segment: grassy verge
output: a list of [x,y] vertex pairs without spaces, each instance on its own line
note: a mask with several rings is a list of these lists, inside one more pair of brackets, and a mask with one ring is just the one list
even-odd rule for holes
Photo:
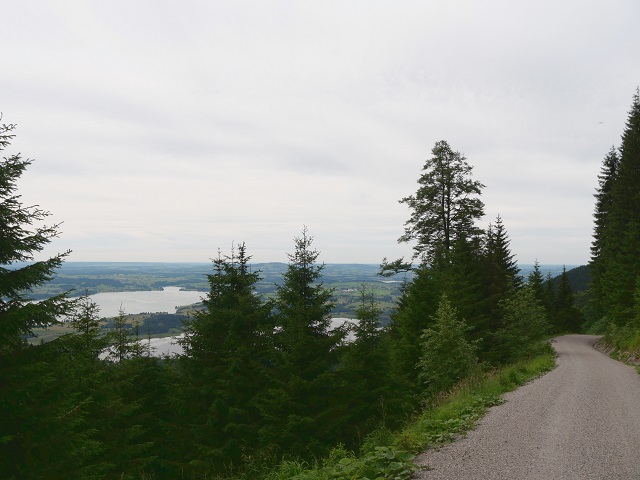
[[421,415],[414,419],[400,432],[394,432],[384,429],[377,430],[368,437],[358,455],[339,445],[332,450],[327,457],[311,463],[297,460],[285,461],[269,472],[252,470],[233,479],[242,480],[261,478],[265,480],[329,480],[334,479],[357,480],[407,480],[418,468],[414,462],[415,455],[429,448],[451,442],[473,428],[489,407],[502,403],[503,395],[555,368],[555,355],[551,345],[539,356],[488,372],[478,372],[457,385],[453,390],[426,407]]
[[596,347],[613,358],[631,365],[638,367],[640,366],[640,328],[630,325],[621,327],[611,324],[607,330],[604,336],[598,343]]
[[555,367],[555,354],[549,345],[548,351],[534,358],[503,367],[497,370],[483,373],[479,372],[464,380],[451,392],[437,400],[435,404],[425,410],[420,417],[395,436],[394,445],[404,450],[416,453],[431,447],[451,442],[469,430],[473,429],[489,407],[502,403],[502,395],[517,388],[549,371]]

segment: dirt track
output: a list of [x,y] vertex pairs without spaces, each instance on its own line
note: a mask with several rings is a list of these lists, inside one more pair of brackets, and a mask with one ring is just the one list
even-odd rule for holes
[[558,479],[594,480],[613,479],[640,479],[640,375],[631,367],[611,359],[591,347],[598,337],[579,335],[569,335],[558,338],[553,344],[559,355],[557,368],[543,377],[505,396],[506,403],[491,409],[481,422],[478,428],[468,434],[466,438],[437,450],[429,451],[417,458],[418,463],[431,466],[431,470],[420,471],[415,479],[470,480],[524,479],[535,480]]

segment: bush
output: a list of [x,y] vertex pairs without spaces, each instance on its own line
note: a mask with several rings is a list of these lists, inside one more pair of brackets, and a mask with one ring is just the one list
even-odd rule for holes
[[470,329],[463,320],[458,320],[456,311],[452,306],[444,294],[439,304],[437,312],[433,318],[434,322],[430,328],[424,330],[422,336],[422,355],[418,365],[420,370],[419,379],[425,387],[425,392],[428,397],[434,397],[439,393],[450,388],[471,372],[473,367],[477,362],[474,345],[466,339],[466,332]]
[[533,289],[529,286],[525,286],[517,291],[511,296],[500,303],[504,313],[503,326],[496,333],[494,340],[496,359],[501,362],[514,362],[540,354],[550,330],[550,326],[545,308],[536,297]]

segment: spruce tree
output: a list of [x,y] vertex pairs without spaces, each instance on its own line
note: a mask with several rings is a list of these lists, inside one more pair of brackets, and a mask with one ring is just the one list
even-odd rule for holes
[[228,256],[219,252],[213,263],[213,273],[208,275],[210,289],[203,302],[205,309],[194,314],[194,319],[185,325],[185,336],[181,343],[185,351],[182,362],[188,384],[184,386],[183,409],[189,414],[184,420],[192,424],[182,434],[191,436],[193,448],[185,454],[196,472],[206,472],[211,468],[220,471],[240,463],[243,453],[249,454],[257,449],[259,433],[262,423],[256,400],[267,386],[267,357],[273,326],[270,322],[270,305],[256,294],[256,285],[260,279],[259,271],[252,271],[244,242]]
[[97,358],[103,349],[108,345],[109,337],[105,337],[101,335],[99,311],[99,306],[89,298],[87,291],[85,295],[78,300],[75,311],[71,317],[70,324],[78,333],[87,350],[89,350]]
[[417,386],[417,363],[421,355],[420,334],[431,325],[442,295],[447,294],[456,299],[456,305],[474,320],[482,297],[482,280],[479,276],[479,239],[483,232],[475,224],[484,215],[484,205],[480,198],[484,185],[472,178],[472,167],[461,153],[452,150],[447,141],[438,141],[432,150],[432,157],[425,162],[422,175],[418,179],[419,187],[415,194],[401,199],[400,203],[406,204],[411,210],[410,218],[405,222],[404,234],[399,238],[398,242],[415,242],[413,260],[419,260],[419,266],[415,269],[401,259],[390,263],[383,259],[382,273],[413,269],[415,275],[403,294],[396,311],[392,316],[390,331],[394,368],[410,385]]
[[457,240],[453,247],[449,262],[435,269],[439,272],[436,279],[460,316],[465,319],[470,326],[469,335],[471,339],[478,340],[483,336],[487,329],[486,325],[488,322],[485,310],[486,302],[486,279],[484,275],[484,259],[481,238],[477,237],[469,239],[463,235]]
[[433,324],[422,332],[421,339],[422,353],[418,363],[420,381],[423,386],[425,394],[431,398],[448,389],[471,372],[477,361],[475,353],[475,345],[467,340],[468,326],[465,321],[459,318],[456,310],[449,301],[446,295],[443,295],[433,319]]
[[398,390],[390,373],[388,344],[385,331],[379,324],[382,311],[375,299],[373,289],[367,291],[363,283],[360,292],[360,304],[356,312],[356,321],[351,330],[355,338],[347,347],[340,366],[340,380],[338,404],[344,406],[342,423],[344,432],[340,440],[351,445],[387,419],[387,415],[393,416],[398,411]]
[[544,287],[543,294],[543,304],[547,310],[549,314],[549,318],[552,325],[556,325],[555,312],[556,314],[556,300],[557,296],[556,287],[555,283],[550,271],[549,271],[545,277]]
[[[0,165],[0,478],[100,478],[109,468],[100,458],[103,449],[91,419],[96,410],[96,390],[100,384],[100,365],[94,350],[88,349],[80,336],[68,335],[34,348],[24,348],[24,337],[32,334],[34,329],[60,323],[61,318],[72,314],[74,303],[64,293],[39,302],[29,297],[30,290],[50,280],[70,252],[65,252],[41,261],[34,261],[35,255],[59,235],[59,224],[44,225],[50,214],[36,205],[25,206],[16,192],[18,180],[32,161],[22,159],[19,153],[2,158]],[[4,151],[15,138],[15,125],[2,124],[0,128],[0,151]]]
[[536,354],[544,347],[543,342],[551,331],[547,312],[540,299],[536,298],[535,283],[528,283],[522,288],[512,292],[510,296],[501,301],[501,305],[503,312],[502,324],[496,333],[495,339],[497,355],[500,362],[514,362]]
[[439,255],[447,258],[456,240],[462,235],[470,238],[480,233],[474,223],[484,215],[484,204],[480,199],[481,191],[484,185],[471,178],[472,168],[463,155],[453,150],[446,141],[438,141],[432,149],[432,157],[426,161],[422,169],[423,173],[418,180],[419,187],[415,194],[401,199],[400,203],[406,204],[411,209],[411,215],[405,224],[405,232],[397,241],[404,242],[415,241],[413,260],[419,259],[423,262],[432,263]]
[[542,302],[544,298],[544,284],[545,280],[540,268],[540,265],[537,259],[535,261],[533,270],[529,274],[527,278],[527,284],[532,290],[536,299]]
[[128,326],[125,309],[121,305],[118,311],[118,315],[113,318],[113,330],[107,335],[111,346],[109,350],[108,357],[111,361],[120,362],[132,356],[133,351],[132,347],[131,330]]
[[487,287],[487,292],[490,299],[492,313],[499,316],[499,308],[495,308],[496,304],[522,285],[522,279],[519,274],[519,269],[515,259],[515,255],[511,253],[510,245],[510,241],[504,225],[500,216],[497,216],[494,226],[490,224],[486,234],[486,241],[485,250],[486,262],[485,279]]
[[[103,364],[86,345],[81,335],[65,335],[51,342],[19,351],[0,359],[0,478],[84,479],[89,478],[103,478],[106,473],[112,471],[110,458],[103,456],[106,451],[104,437],[117,423],[117,419],[109,409],[112,398],[113,386],[105,376],[105,369]],[[106,423],[100,421],[105,411],[109,411]]]
[[411,281],[405,283],[403,290],[397,302],[396,310],[391,315],[391,321],[388,329],[393,372],[396,377],[402,379],[407,394],[411,392],[415,394],[419,393],[418,375],[419,371],[417,364],[422,351],[420,338],[424,329],[430,327],[433,322],[433,317],[438,307],[441,296],[446,292],[435,267],[421,266],[414,270],[414,275]]
[[338,364],[340,346],[344,337],[344,330],[331,328],[331,312],[333,308],[333,290],[325,287],[321,282],[324,265],[316,263],[320,252],[312,248],[313,239],[304,227],[301,237],[295,237],[295,252],[289,255],[289,263],[281,284],[277,286],[275,305],[276,314],[275,345],[273,352],[273,365],[272,386],[261,401],[261,409],[267,421],[261,434],[266,446],[276,447],[282,452],[305,456],[318,453],[336,438],[336,422],[332,411],[338,408],[334,394],[336,382],[335,370]]
[[612,146],[609,152],[605,157],[598,178],[598,189],[595,195],[596,201],[594,216],[594,226],[590,265],[591,271],[591,278],[590,291],[597,314],[602,317],[605,313],[606,301],[602,282],[608,263],[617,248],[616,234],[611,227],[610,220],[613,204],[613,187],[616,179],[620,161],[618,153]]
[[[16,351],[23,345],[23,337],[32,334],[34,328],[45,327],[59,322],[61,317],[70,313],[73,304],[65,294],[54,296],[48,299],[36,302],[29,298],[29,290],[52,279],[55,271],[59,268],[70,251],[56,255],[46,260],[34,262],[34,254],[41,251],[51,240],[59,235],[59,223],[48,226],[43,223],[51,214],[37,206],[24,206],[21,201],[21,197],[15,193],[17,188],[16,182],[32,161],[22,159],[19,153],[3,158],[0,164],[0,356]],[[4,151],[11,143],[15,136],[13,124],[1,124],[0,129],[0,152]]]
[[584,320],[581,314],[575,306],[573,293],[565,267],[563,265],[563,270],[558,279],[558,283],[556,295],[556,303],[554,321],[555,319],[555,327],[557,332],[579,332],[582,324]]
[[640,273],[640,191],[638,187],[640,183],[640,88],[634,96],[617,158],[611,154],[605,159],[597,197],[592,260],[593,271],[592,290],[599,302],[603,312],[619,325],[623,326],[633,318],[635,279]]
[[476,338],[482,339],[479,346],[482,359],[497,358],[499,347],[493,343],[493,338],[503,321],[503,311],[500,303],[514,293],[522,285],[522,279],[519,275],[519,269],[510,248],[510,241],[500,215],[498,216],[494,225],[490,224],[485,237],[483,280],[485,296],[484,294],[482,322],[476,326]]

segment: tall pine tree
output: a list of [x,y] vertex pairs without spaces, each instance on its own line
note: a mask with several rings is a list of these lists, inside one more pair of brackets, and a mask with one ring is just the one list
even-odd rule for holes
[[289,255],[289,263],[281,285],[277,286],[275,304],[276,314],[275,347],[273,351],[273,370],[271,387],[261,401],[261,409],[267,423],[262,432],[265,445],[277,448],[280,452],[306,456],[319,453],[336,437],[336,426],[332,408],[337,408],[335,396],[336,369],[339,357],[339,348],[345,333],[340,329],[331,329],[331,312],[333,308],[333,291],[322,284],[322,272],[325,265],[316,263],[320,252],[312,248],[313,239],[304,227],[301,237],[295,237],[295,252]]
[[267,386],[267,358],[273,326],[270,322],[270,305],[256,294],[255,287],[260,278],[259,273],[252,271],[244,243],[239,245],[229,256],[219,254],[213,262],[213,273],[208,275],[210,289],[204,301],[205,310],[195,313],[193,320],[185,325],[185,336],[181,343],[185,351],[183,363],[188,383],[185,387],[184,410],[189,415],[185,420],[194,426],[185,433],[191,436],[193,444],[192,452],[185,452],[195,470],[206,471],[212,467],[220,471],[240,462],[243,453],[250,453],[258,447],[259,431],[262,426],[257,400]]
[[636,279],[640,272],[640,88],[635,93],[623,135],[618,157],[611,153],[606,157],[599,181],[595,217],[594,238],[592,252],[592,289],[603,311],[612,321],[621,326],[632,320],[634,315]]
[[595,196],[596,200],[594,216],[594,225],[590,264],[591,272],[591,279],[590,290],[596,312],[600,317],[605,314],[606,301],[602,283],[603,276],[607,269],[607,263],[617,248],[617,242],[615,232],[611,227],[610,220],[613,204],[613,187],[616,180],[620,161],[618,152],[612,147],[605,157],[598,178],[598,187]]
[[456,240],[462,235],[470,238],[480,233],[474,222],[484,215],[484,204],[480,199],[481,191],[484,185],[472,178],[472,167],[463,155],[453,150],[446,141],[438,141],[432,149],[432,157],[426,161],[422,169],[424,172],[418,180],[419,187],[415,194],[401,199],[400,203],[407,204],[411,211],[411,216],[405,223],[405,233],[399,238],[399,242],[415,241],[413,258],[428,264],[433,263],[439,255],[447,258]]
[[495,333],[502,323],[503,311],[500,303],[521,286],[522,282],[516,260],[510,249],[510,242],[504,225],[499,215],[494,224],[490,224],[486,234],[484,282],[485,288],[485,314],[486,322],[482,327],[484,340],[481,350],[486,351],[491,348],[490,343],[491,335]]
[[[60,267],[70,250],[54,256],[46,260],[33,262],[35,253],[39,252],[59,234],[59,223],[48,226],[42,223],[51,215],[37,206],[24,206],[21,201],[21,197],[15,193],[17,187],[16,182],[32,161],[22,159],[19,153],[4,158],[0,164],[0,356],[13,352],[23,346],[23,337],[31,334],[34,328],[48,326],[57,322],[60,317],[71,312],[72,302],[63,294],[36,302],[29,298],[29,290],[52,279],[55,270]],[[13,124],[1,124],[0,129],[0,152],[4,151],[11,143],[15,136]]]

